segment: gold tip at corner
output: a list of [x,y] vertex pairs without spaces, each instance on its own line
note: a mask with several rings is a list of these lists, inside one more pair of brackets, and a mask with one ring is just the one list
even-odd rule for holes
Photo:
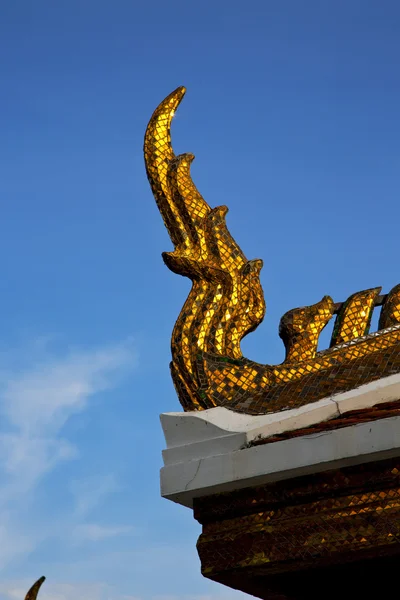
[[38,579],[30,589],[27,594],[25,598],[25,600],[36,600],[40,588],[46,578],[43,575],[42,577]]
[[[169,106],[173,114],[181,102],[186,93],[186,88],[183,86],[179,86],[172,92],[160,103],[155,112],[160,111],[164,111]],[[174,109],[171,105],[171,102],[175,107]]]

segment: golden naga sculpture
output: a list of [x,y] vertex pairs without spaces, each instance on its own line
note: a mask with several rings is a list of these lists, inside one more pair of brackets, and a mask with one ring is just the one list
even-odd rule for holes
[[[249,414],[262,414],[300,406],[400,371],[400,284],[385,296],[380,296],[381,287],[355,293],[345,303],[336,303],[327,295],[315,305],[291,310],[282,317],[279,332],[286,348],[286,360],[280,365],[261,365],[243,357],[240,346],[241,339],[258,326],[265,315],[265,303],[259,278],[262,260],[248,260],[228,231],[225,221],[227,206],[210,208],[193,184],[190,174],[190,165],[194,158],[192,154],[175,155],[171,145],[170,129],[172,118],[185,93],[185,88],[180,87],[167,97],[153,113],[145,134],[144,151],[147,174],[156,201],[174,246],[174,251],[163,253],[164,262],[171,270],[192,280],[192,288],[175,325],[172,336],[172,377],[181,403],[185,410],[205,409],[221,406]],[[330,349],[317,351],[319,334],[336,313],[336,318]],[[369,326],[375,306],[382,306],[378,332],[369,334]]]
[[35,582],[35,583],[30,589],[27,594],[25,598],[25,600],[36,600],[38,595],[39,590],[41,586],[45,580],[45,577],[41,577],[40,579]]

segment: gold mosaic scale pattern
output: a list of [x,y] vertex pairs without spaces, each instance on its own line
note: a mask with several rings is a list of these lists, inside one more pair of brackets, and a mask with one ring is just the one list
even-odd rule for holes
[[[173,116],[186,91],[181,86],[167,97],[154,112],[145,134],[144,151],[147,174],[157,204],[174,246],[174,251],[163,254],[164,261],[171,270],[192,280],[192,288],[174,327],[171,343],[172,351],[171,372],[179,398],[185,410],[201,409],[224,405],[241,412],[260,414],[307,403],[328,395],[353,388],[383,376],[400,371],[400,286],[396,286],[386,297],[381,314],[378,334],[368,335],[371,318],[381,288],[375,288],[353,294],[337,311],[332,298],[326,296],[315,305],[291,310],[282,317],[279,332],[286,348],[286,359],[282,365],[261,365],[244,358],[239,345],[243,337],[258,326],[265,314],[265,303],[259,276],[263,261],[247,259],[228,231],[225,221],[227,206],[211,209],[193,184],[190,174],[190,166],[195,156],[188,153],[176,157],[172,149],[170,130]],[[320,333],[336,312],[337,316],[329,351],[317,352]]]
[[[194,501],[194,515],[204,525],[197,546],[202,566],[202,572],[206,577],[229,584],[229,574],[235,572],[239,575],[253,569],[267,577],[302,569],[362,559],[367,556],[389,555],[400,550],[400,462],[397,458],[385,461],[304,477],[289,481],[212,496]],[[252,589],[243,589],[249,593]]]

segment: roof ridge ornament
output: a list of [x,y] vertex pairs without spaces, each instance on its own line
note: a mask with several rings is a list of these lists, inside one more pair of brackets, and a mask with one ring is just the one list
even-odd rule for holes
[[[264,318],[265,302],[259,276],[263,264],[261,260],[248,260],[227,229],[225,218],[228,211],[226,205],[212,209],[197,190],[190,176],[190,165],[194,158],[192,154],[175,155],[172,148],[170,131],[172,119],[186,91],[184,87],[179,87],[162,102],[152,115],[145,134],[144,152],[147,175],[155,199],[174,246],[174,251],[163,253],[164,262],[171,270],[192,280],[192,288],[174,327],[171,343],[172,351],[171,373],[180,402],[185,410],[196,410],[222,406],[247,414],[264,414],[287,408],[295,408],[400,371],[400,284],[387,295],[379,296],[381,288],[373,288],[353,294],[346,302],[335,304],[329,295],[312,306],[293,309],[282,316],[279,333],[286,347],[286,359],[281,365],[261,365],[243,357],[240,346],[243,337],[256,329]],[[337,314],[330,349],[318,351],[319,335],[335,313]],[[377,333],[368,334],[374,308],[383,304]]]
[[46,578],[43,576],[39,579],[38,579],[30,589],[27,594],[25,598],[25,600],[36,600],[38,595],[39,590]]

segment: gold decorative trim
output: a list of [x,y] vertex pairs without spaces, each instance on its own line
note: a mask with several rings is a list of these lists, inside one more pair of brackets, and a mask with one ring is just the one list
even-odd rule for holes
[[[280,335],[286,347],[286,360],[280,365],[261,365],[243,357],[240,346],[241,340],[259,325],[265,315],[265,302],[259,277],[262,266],[262,260],[248,260],[227,229],[225,218],[228,211],[226,205],[211,209],[193,184],[190,174],[190,165],[194,158],[192,154],[175,155],[172,148],[170,130],[172,119],[185,93],[185,87],[180,87],[167,97],[158,107],[151,118],[145,134],[144,151],[147,174],[157,204],[174,246],[174,251],[163,254],[164,261],[171,270],[192,280],[192,288],[174,327],[171,344],[172,350],[171,374],[181,403],[185,410],[201,409],[222,406],[250,414],[261,414],[303,405],[333,394],[345,391],[387,375],[400,372],[400,284],[386,296],[379,296],[380,287],[355,293],[346,302],[335,304],[328,295],[312,306],[294,309],[283,315],[280,326]],[[337,316],[329,350],[317,351],[320,333],[336,312]],[[368,336],[373,309],[383,303],[378,332]]]
[[[262,598],[275,597],[265,592],[269,588],[286,593],[299,573],[308,569],[307,585],[314,580],[314,573],[323,568],[348,565],[368,559],[400,556],[400,460],[396,458],[327,472],[254,488],[245,489],[194,500],[194,516],[204,526],[197,545],[204,576]],[[297,597],[288,593],[288,598]]]

